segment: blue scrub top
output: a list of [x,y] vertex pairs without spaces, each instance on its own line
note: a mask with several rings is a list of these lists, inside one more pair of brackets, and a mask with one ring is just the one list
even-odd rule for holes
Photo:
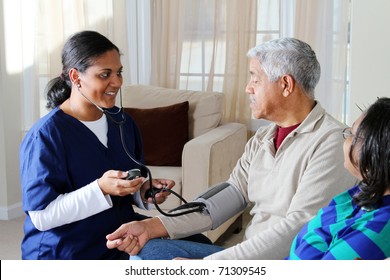
[[[107,170],[121,170],[126,171],[133,168],[140,168],[126,154],[121,142],[119,126],[108,118],[108,148],[103,145],[92,131],[79,121],[56,108],[40,120],[31,128],[22,142],[20,149],[20,162],[23,210],[27,213],[24,226],[25,235],[22,244],[22,259],[117,259],[124,255],[121,251],[107,249],[105,236],[114,231],[123,223],[144,218],[144,217],[135,213],[132,206],[133,202],[132,196],[118,197],[112,196],[113,207],[109,209],[85,219],[42,232],[35,228],[27,212],[45,209],[48,204],[62,194],[69,193],[82,187],[101,177]],[[123,128],[126,147],[134,158],[143,163],[143,157],[140,131],[129,115],[125,114],[126,121]],[[113,115],[119,122],[122,118],[121,114]],[[113,107],[113,111],[119,109]]]

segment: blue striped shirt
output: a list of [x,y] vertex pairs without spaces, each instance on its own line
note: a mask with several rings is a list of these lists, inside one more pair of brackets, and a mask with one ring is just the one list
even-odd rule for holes
[[356,186],[349,190],[334,197],[328,206],[320,210],[316,216],[304,226],[295,238],[291,246],[290,255],[287,259],[327,259],[331,260],[338,259],[348,260],[359,259],[369,260],[370,259],[384,259],[390,256],[390,195],[384,196],[381,201],[374,209],[370,211],[356,205],[351,197],[360,189]]

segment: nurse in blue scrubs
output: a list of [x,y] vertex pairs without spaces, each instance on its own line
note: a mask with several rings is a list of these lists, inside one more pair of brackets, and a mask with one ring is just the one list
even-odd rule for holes
[[[147,209],[151,200],[146,200],[144,195],[149,186],[145,181],[146,173],[132,180],[126,180],[128,170],[141,167],[128,157],[128,152],[136,161],[143,162],[143,156],[140,132],[133,120],[121,108],[114,106],[122,84],[122,67],[119,49],[109,40],[101,34],[91,31],[84,31],[75,34],[68,39],[63,48],[62,57],[63,68],[61,75],[48,83],[46,93],[48,101],[47,106],[51,111],[37,122],[28,132],[20,147],[20,161],[23,207],[26,215],[22,245],[22,259],[127,259],[128,255],[116,250],[107,249],[105,236],[112,232],[124,223],[145,218],[133,211],[133,205]],[[154,179],[153,186],[172,188],[174,184],[172,180]],[[169,193],[163,192],[156,195],[157,202],[162,203]]]

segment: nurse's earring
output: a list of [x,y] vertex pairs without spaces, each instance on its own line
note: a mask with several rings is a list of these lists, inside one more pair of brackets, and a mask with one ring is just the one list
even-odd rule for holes
[[78,89],[81,88],[80,80],[78,77],[74,82],[74,84]]

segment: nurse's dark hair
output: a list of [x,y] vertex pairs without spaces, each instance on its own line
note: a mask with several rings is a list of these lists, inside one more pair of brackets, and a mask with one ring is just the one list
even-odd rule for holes
[[47,98],[47,102],[46,106],[48,109],[52,109],[62,104],[67,99],[70,97],[71,89],[72,85],[70,80],[69,73],[70,69],[74,68],[83,73],[88,68],[95,63],[95,59],[107,52],[113,50],[119,51],[118,47],[115,45],[108,39],[100,33],[93,31],[82,31],[72,35],[66,42],[62,51],[62,73],[57,77],[49,81],[45,89],[45,95]]
[[357,129],[356,134],[353,138],[351,148],[349,155],[351,162],[358,166],[363,179],[360,183],[360,192],[355,195],[354,198],[358,205],[368,207],[373,207],[380,202],[383,195],[386,190],[390,189],[390,102],[390,98],[378,98],[378,100],[367,109],[361,122]]

